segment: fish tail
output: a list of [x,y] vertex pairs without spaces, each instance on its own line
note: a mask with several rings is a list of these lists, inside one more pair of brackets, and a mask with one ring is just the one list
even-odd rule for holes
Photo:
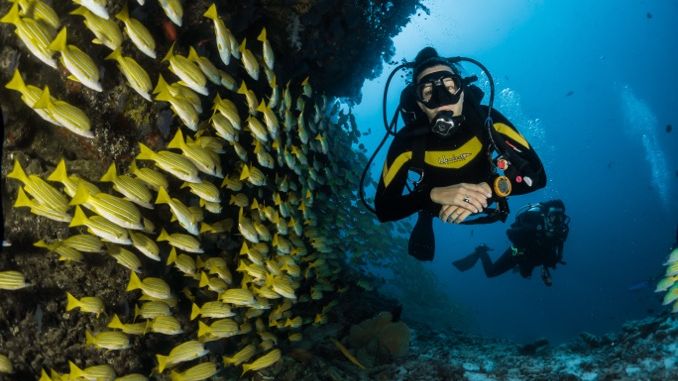
[[190,317],[190,320],[194,320],[196,318],[201,314],[201,310],[199,306],[197,304],[193,303]]
[[91,332],[88,330],[86,330],[86,345],[95,345],[95,339]]
[[50,181],[58,182],[63,183],[68,180],[68,176],[66,167],[65,162],[62,158],[59,163],[57,165],[54,171],[48,176],[47,180]]
[[209,326],[201,321],[199,321],[198,324],[199,325],[198,332],[198,336],[199,338],[209,334],[211,330]]
[[213,2],[208,9],[203,15],[205,17],[216,21],[218,19],[218,15],[217,11],[216,6]]
[[244,51],[248,48],[246,48],[246,38],[243,38],[243,40],[239,47],[239,51],[242,52],[246,52]]
[[71,361],[69,361],[69,367],[70,375],[69,379],[77,379],[82,378],[86,379],[90,375],[88,375],[74,363]]
[[174,44],[173,42],[168,51],[161,61],[162,62],[169,61],[170,59],[173,55]]
[[142,143],[139,143],[140,151],[138,155],[137,154],[136,159],[141,160],[154,160],[155,158],[155,152],[153,151],[148,147]]
[[53,105],[51,100],[49,88],[45,86],[38,100],[33,106],[33,108],[38,109],[48,109],[53,108]]
[[14,73],[11,79],[5,86],[5,88],[18,91],[19,92],[23,94],[26,90],[26,86],[21,75],[21,74],[18,69],[15,69]]
[[257,111],[262,112],[262,113],[266,111],[266,108],[265,101],[262,99],[256,110]]
[[243,166],[243,168],[239,179],[242,180],[248,179],[250,176],[250,172],[248,167],[245,163]]
[[80,301],[71,294],[67,292],[66,291],[67,301],[66,311],[70,311],[76,308],[79,308],[81,304],[80,305]]
[[69,205],[80,205],[86,203],[90,195],[86,187],[81,183],[79,183],[76,191],[73,197],[69,203]]
[[187,57],[189,60],[194,61],[198,59],[199,57],[197,53],[193,47],[191,45],[189,48],[189,53]]
[[252,365],[246,364],[244,364],[243,367],[243,371],[241,375],[241,377],[243,376],[250,370],[251,366]]
[[265,42],[267,38],[266,28],[264,27],[257,38],[258,41]]
[[155,204],[169,204],[171,200],[171,199],[164,187],[163,188],[162,186],[158,188],[158,194],[156,199]]
[[74,215],[69,225],[69,227],[81,226],[86,224],[88,220],[87,217],[79,206],[76,206]]
[[107,56],[104,58],[107,60],[116,60],[116,61],[122,58],[121,48],[119,47],[117,48]]
[[18,2],[15,2],[6,15],[1,18],[0,19],[0,23],[16,24],[20,22]]
[[167,241],[169,240],[169,236],[167,232],[162,228],[160,233],[156,240],[157,241],[161,242],[162,241]]
[[141,281],[135,272],[131,272],[131,274],[129,282],[126,291],[130,291],[138,289],[140,289],[142,285]]
[[119,329],[123,329],[124,327],[123,323],[122,323],[117,314],[114,314],[114,315],[111,321],[107,326],[109,328]]
[[159,355],[159,353],[156,357],[158,361],[158,371],[161,373],[165,368],[168,360],[168,356]]
[[205,222],[201,223],[200,231],[199,231],[200,233],[213,232],[214,230],[213,226],[207,223],[203,223]]
[[176,260],[176,249],[173,247],[170,251],[170,252],[168,256],[166,264],[169,265],[175,262]]
[[69,14],[74,15],[80,15],[84,16],[87,15],[88,9],[82,6],[80,6],[78,7],[69,13]]
[[129,21],[129,13],[126,1],[124,4],[125,4],[123,8],[119,13],[115,15],[116,18],[124,22]]
[[58,33],[54,39],[50,44],[49,49],[56,51],[62,51],[66,50],[67,42],[67,28],[64,26]]
[[209,279],[204,271],[202,271],[200,276],[199,287],[201,288],[207,286],[209,283]]
[[34,247],[45,248],[49,248],[48,244],[43,240],[39,240],[33,244]]
[[244,81],[242,81],[241,85],[237,91],[238,94],[241,94],[246,95],[248,90],[246,85]]
[[185,147],[185,143],[183,133],[182,133],[180,128],[178,128],[172,140],[167,144],[167,148],[171,148],[182,149]]
[[31,208],[35,206],[35,202],[34,201],[29,199],[25,192],[23,191],[23,187],[19,187],[18,191],[17,198],[13,206],[16,208],[19,207],[27,207]]
[[28,176],[27,176],[20,163],[18,160],[15,160],[13,168],[11,172],[7,174],[7,177],[16,179],[20,181],[25,184],[29,182]]
[[117,173],[115,163],[112,163],[109,167],[105,174],[101,177],[99,181],[104,182],[114,182],[117,177]]

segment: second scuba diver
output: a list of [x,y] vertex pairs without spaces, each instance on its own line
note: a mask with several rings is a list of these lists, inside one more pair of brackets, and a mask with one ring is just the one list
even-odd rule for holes
[[[432,220],[436,215],[446,223],[487,223],[506,219],[508,212],[506,197],[510,194],[523,194],[535,191],[546,185],[546,175],[540,159],[529,143],[503,115],[491,108],[493,97],[491,93],[489,106],[481,105],[482,91],[467,78],[462,78],[459,69],[453,60],[440,57],[434,48],[426,47],[418,53],[412,67],[412,83],[401,92],[400,111],[406,126],[396,134],[389,150],[375,197],[376,215],[381,222],[399,220],[418,211],[419,215],[409,241],[409,254],[420,260],[432,260],[435,248]],[[411,192],[404,194],[410,172],[414,172],[419,178]],[[488,207],[495,201],[499,205],[496,210]],[[476,214],[477,218],[468,222],[469,216]],[[491,78],[486,70],[480,65],[487,74],[493,91]],[[497,174],[497,169],[503,170],[503,175]],[[492,158],[494,150],[500,155]],[[475,60],[463,59],[478,64]]]
[[564,203],[560,200],[551,200],[546,202],[529,205],[525,211],[517,215],[514,222],[507,231],[507,235],[512,244],[493,264],[488,252],[489,248],[484,245],[478,246],[474,252],[466,257],[452,263],[459,271],[466,271],[472,268],[480,258],[485,273],[488,278],[497,276],[517,267],[521,275],[526,278],[530,277],[535,267],[542,266],[541,276],[545,285],[552,286],[552,280],[549,268],[554,270],[557,264],[566,264],[563,260],[563,248],[569,232],[569,218],[565,213]]

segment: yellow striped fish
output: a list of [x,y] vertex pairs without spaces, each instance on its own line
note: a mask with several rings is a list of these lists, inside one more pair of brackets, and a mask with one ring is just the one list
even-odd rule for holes
[[208,95],[208,91],[206,87],[207,80],[199,67],[186,57],[180,55],[174,54],[174,43],[170,48],[168,52],[162,60],[163,62],[168,60],[170,71],[179,77],[187,87],[203,95]]
[[111,350],[120,350],[125,349],[130,347],[129,340],[126,334],[118,331],[107,331],[101,332],[95,335],[88,330],[86,332],[86,345],[91,345],[100,348]]
[[106,0],[73,0],[73,2],[77,4],[86,8],[99,17],[106,19],[110,17],[106,8]]
[[239,351],[232,356],[228,357],[223,355],[223,362],[225,366],[234,365],[232,366],[237,366],[244,362],[249,360],[256,352],[256,346],[253,344],[249,344],[244,347]]
[[98,67],[90,56],[74,45],[67,44],[67,27],[64,26],[49,46],[50,49],[60,53],[60,59],[62,64],[71,74],[70,79],[78,81],[87,87],[98,92],[103,91],[99,81],[100,75]]
[[131,174],[132,174],[151,188],[157,191],[161,187],[168,188],[169,186],[168,182],[165,176],[161,173],[151,168],[138,167],[135,160],[133,160],[129,170]]
[[105,193],[90,194],[84,186],[79,185],[75,195],[71,200],[70,205],[79,205],[88,203],[94,212],[121,227],[136,230],[144,230],[143,222],[141,213],[133,203],[127,200]]
[[171,316],[157,316],[149,323],[149,327],[151,332],[159,333],[166,335],[177,335],[183,333],[183,331],[179,322],[175,317]]
[[167,356],[157,354],[156,356],[158,363],[158,371],[162,373],[167,367],[173,366],[182,362],[190,361],[202,357],[208,353],[203,344],[198,341],[192,340],[191,341],[185,342],[174,347]]
[[141,290],[143,294],[160,299],[167,299],[171,297],[171,291],[169,286],[163,279],[154,277],[148,277],[141,280],[135,272],[131,272],[130,280],[126,289],[126,291],[132,291],[137,289]]
[[58,29],[60,25],[60,20],[58,15],[52,7],[46,3],[40,0],[11,0],[19,4],[21,16],[34,19],[34,20],[43,22],[54,30]]
[[83,258],[82,253],[75,249],[71,247],[65,245],[61,242],[48,243],[42,240],[40,240],[32,244],[36,247],[45,248],[52,252],[56,252],[59,256],[58,260],[63,261],[69,261],[82,262]]
[[173,148],[181,150],[184,156],[187,158],[203,173],[221,178],[223,178],[221,165],[218,157],[213,157],[208,150],[195,144],[187,144],[180,129],[178,129],[172,140],[168,143],[167,148]]
[[41,89],[35,86],[30,85],[26,85],[17,67],[10,81],[5,86],[5,88],[19,92],[21,95],[21,100],[32,109],[43,119],[55,125],[60,125],[45,109],[38,109],[34,108],[35,103],[38,101],[42,93]]
[[113,182],[113,189],[120,193],[136,204],[148,209],[153,209],[153,205],[151,203],[152,196],[150,191],[146,187],[143,182],[126,174],[120,175],[117,174],[115,163],[112,163],[104,175],[100,178],[100,182]]
[[158,1],[166,16],[175,24],[180,27],[182,26],[183,8],[179,0],[158,0]]
[[182,155],[167,151],[160,151],[156,153],[142,143],[139,142],[140,152],[136,157],[137,160],[147,160],[154,161],[159,168],[173,175],[179,179],[189,182],[202,182],[198,176],[198,170],[193,163]]
[[154,59],[156,58],[156,52],[155,54],[156,44],[152,35],[146,27],[138,20],[129,16],[127,4],[126,2],[123,8],[115,17],[124,23],[126,32],[134,44],[141,52]]
[[230,319],[222,319],[214,321],[210,326],[200,321],[198,323],[198,338],[203,342],[207,342],[229,337],[234,336],[239,334],[239,327],[237,323]]
[[71,215],[65,212],[52,209],[51,207],[40,203],[36,200],[32,200],[24,193],[23,187],[19,187],[16,201],[13,206],[16,208],[21,207],[28,207],[33,214],[45,217],[52,220],[60,222],[68,222],[72,221]]
[[222,61],[227,67],[230,63],[230,58],[233,53],[231,48],[232,46],[231,40],[235,40],[235,39],[230,31],[225,25],[223,21],[219,16],[215,5],[213,2],[203,16],[212,20],[213,19],[217,46],[217,50]]
[[259,64],[256,58],[252,52],[246,47],[246,39],[244,39],[240,45],[239,50],[242,56],[242,62],[243,66],[250,77],[256,81],[259,77]]
[[149,323],[145,322],[126,324],[121,321],[116,313],[106,327],[120,330],[126,334],[133,335],[144,335],[147,331]]
[[194,276],[196,272],[196,267],[195,262],[192,257],[185,254],[177,254],[174,246],[170,251],[166,263],[168,265],[174,264],[177,269],[183,273],[188,276]]
[[23,274],[17,271],[0,271],[0,289],[7,290],[16,290],[31,286],[31,284],[27,283]]
[[146,100],[152,101],[150,93],[153,88],[150,77],[146,71],[131,57],[127,57],[123,56],[119,47],[118,47],[104,59],[116,61],[119,69],[127,81],[130,87]]
[[103,250],[103,244],[99,238],[95,236],[87,234],[77,234],[64,239],[62,243],[67,246],[71,247],[79,251],[89,253],[101,253]]
[[199,120],[198,110],[195,101],[183,95],[173,86],[167,84],[162,75],[159,75],[158,83],[153,91],[156,95],[155,100],[162,101],[170,103],[170,107],[179,118],[185,126],[194,131],[197,131],[197,127]]
[[109,245],[108,250],[108,254],[110,255],[115,259],[117,263],[128,269],[137,273],[140,273],[142,264],[138,257],[132,252],[124,248],[122,248],[116,245]]
[[142,254],[151,259],[155,261],[160,261],[159,251],[160,251],[156,243],[150,238],[142,233],[133,231],[128,231],[132,241],[132,245],[139,250]]
[[54,210],[65,212],[68,208],[68,201],[64,194],[59,191],[36,175],[27,175],[23,168],[18,160],[15,160],[12,171],[7,174],[7,177],[15,179],[23,183],[25,191],[36,199],[37,202]]
[[275,59],[273,50],[269,41],[267,38],[266,28],[263,28],[261,32],[257,38],[257,40],[262,42],[262,47],[264,62],[268,69],[273,70],[274,64]]
[[49,89],[46,85],[39,99],[33,106],[36,109],[44,109],[50,114],[51,118],[55,120],[59,126],[63,127],[76,134],[88,138],[95,137],[91,131],[91,123],[88,117],[82,110],[63,101],[57,99],[53,99],[50,95]]
[[113,381],[116,375],[114,369],[109,365],[97,365],[88,367],[84,369],[77,368],[77,365],[70,361],[69,360],[69,365],[70,375],[64,375],[63,380],[69,379],[70,380],[80,380]]
[[112,50],[116,50],[122,45],[123,37],[121,32],[117,24],[114,20],[101,18],[93,13],[85,7],[81,6],[70,12],[70,14],[83,16],[85,25],[95,36],[91,43],[105,46]]
[[[197,236],[199,233],[198,224],[198,220],[188,207],[179,200],[175,198],[171,198],[167,193],[164,188],[159,188],[156,204],[168,204],[173,215],[182,227],[192,234]],[[178,242],[174,241],[170,241],[170,244],[176,243],[181,246],[174,246],[180,249],[191,252],[203,252],[193,250],[199,250],[199,242],[196,246],[196,239],[191,240],[187,239]],[[164,239],[167,238],[165,233]],[[187,247],[190,250],[186,250]]]
[[243,375],[249,371],[255,371],[263,369],[272,365],[279,361],[281,357],[281,351],[278,349],[274,349],[250,363],[243,364]]
[[68,292],[66,292],[67,300],[66,311],[70,311],[74,309],[79,308],[81,312],[84,312],[96,314],[97,318],[104,310],[104,303],[102,299],[98,297],[83,297],[78,299]]
[[235,316],[235,313],[231,309],[230,305],[227,304],[220,301],[213,301],[204,303],[200,308],[195,302],[192,306],[192,309],[191,313],[190,320],[193,320],[199,316],[201,316],[204,318],[211,318],[215,319],[224,318]]
[[170,378],[171,376],[171,381],[199,381],[207,379],[211,377],[217,373],[217,369],[215,364],[211,362],[205,362],[193,366],[182,372],[171,371]]
[[48,47],[54,35],[52,30],[49,26],[31,18],[20,18],[19,7],[16,2],[10,9],[7,14],[0,18],[0,22],[16,25],[16,34],[26,46],[30,52],[47,65],[55,69],[57,68],[56,60],[52,57],[53,51]]

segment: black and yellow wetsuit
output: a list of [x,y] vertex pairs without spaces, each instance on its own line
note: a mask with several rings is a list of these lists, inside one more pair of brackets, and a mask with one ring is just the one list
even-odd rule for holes
[[[484,136],[481,115],[485,115],[487,111],[486,106],[469,107],[465,104],[463,113],[466,118],[458,132],[449,138],[442,138],[431,133],[426,134],[424,161],[424,173],[421,183],[411,192],[404,194],[409,172],[412,166],[416,137],[412,133],[426,126],[406,126],[397,133],[390,147],[375,197],[375,207],[378,219],[383,222],[401,219],[421,210],[427,210],[436,216],[441,206],[430,199],[431,188],[463,183],[476,183],[486,182],[490,185],[496,175],[488,155],[488,148],[490,144]],[[524,181],[519,182],[509,176],[512,183],[512,194],[525,194],[541,188],[546,184],[546,175],[540,160],[531,146],[527,141],[504,116],[493,109],[492,116],[497,137],[504,139],[504,147],[515,157],[513,161],[521,163],[521,175],[531,178],[531,187]]]

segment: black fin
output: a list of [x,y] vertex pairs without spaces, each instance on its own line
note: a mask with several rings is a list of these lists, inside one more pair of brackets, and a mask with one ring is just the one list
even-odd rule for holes
[[458,260],[451,262],[458,270],[463,272],[468,270],[472,268],[480,258],[480,252],[474,251],[473,253],[465,257]]
[[435,251],[435,239],[433,229],[433,216],[431,213],[424,211],[420,211],[418,215],[417,221],[411,233],[408,245],[408,253],[419,260],[424,261],[430,261],[433,259]]

